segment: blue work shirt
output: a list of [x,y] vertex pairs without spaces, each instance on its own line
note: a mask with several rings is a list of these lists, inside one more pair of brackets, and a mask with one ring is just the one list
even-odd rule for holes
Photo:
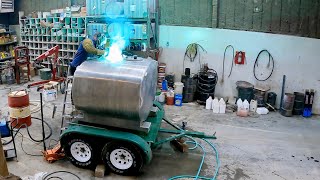
[[[83,40],[80,44],[78,49],[73,59],[73,60],[70,65],[75,68],[82,64],[88,57],[89,55],[89,53],[84,49],[83,44]],[[97,42],[91,38],[91,40],[93,43],[94,47],[96,47],[96,44]]]

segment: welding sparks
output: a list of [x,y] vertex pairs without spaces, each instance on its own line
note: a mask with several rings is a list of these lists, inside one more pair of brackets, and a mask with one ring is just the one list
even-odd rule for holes
[[111,62],[121,62],[123,60],[122,51],[125,47],[125,41],[122,39],[120,39],[112,43],[110,48],[109,49],[109,53],[106,58],[106,60],[110,61]]

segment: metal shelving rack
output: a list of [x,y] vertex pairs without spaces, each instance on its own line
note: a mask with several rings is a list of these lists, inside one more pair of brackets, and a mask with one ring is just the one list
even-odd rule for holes
[[[60,48],[59,53],[59,57],[62,61],[62,66],[67,66],[73,58],[78,48],[81,41],[85,39],[86,35],[86,17],[65,17],[63,21],[60,21],[60,17],[33,18],[28,18],[24,19],[20,17],[19,19],[20,23],[21,39],[21,44],[28,47],[30,50],[30,56],[31,60],[33,60],[43,53],[58,44]],[[45,27],[41,25],[40,21],[48,23],[53,24],[53,28]],[[48,64],[49,62],[43,60],[43,64]]]
[[[153,49],[158,48],[158,33],[159,25],[158,14],[156,6],[155,7],[154,11],[150,11],[150,7],[149,5],[150,1],[154,1],[155,4],[158,0],[147,0],[147,16],[142,18],[142,17],[138,18],[132,17],[125,17],[125,15],[113,15],[111,19],[108,15],[89,15],[87,14],[87,23],[86,21],[87,29],[87,33],[90,33],[88,25],[91,23],[99,23],[104,24],[108,26],[112,23],[125,23],[138,24],[142,24],[146,25],[146,37],[144,38],[130,38],[130,43],[145,43],[148,49]],[[93,2],[95,1],[100,1],[98,0],[94,0],[92,3],[90,0],[91,6],[95,3]],[[90,5],[87,4],[87,12],[89,7],[90,9]],[[99,11],[95,13],[98,14],[103,11]],[[127,50],[130,51],[128,46]],[[126,7],[124,8],[129,8],[130,10],[130,7]],[[126,0],[129,2],[131,1]]]

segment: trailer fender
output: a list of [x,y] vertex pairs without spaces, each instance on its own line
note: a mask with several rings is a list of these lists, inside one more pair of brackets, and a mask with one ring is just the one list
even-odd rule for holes
[[68,135],[75,134],[86,136],[105,138],[106,139],[119,140],[129,142],[135,145],[139,148],[140,148],[144,155],[145,164],[151,163],[150,162],[152,158],[152,151],[150,145],[143,139],[139,136],[132,133],[120,131],[112,130],[101,128],[89,126],[77,124],[71,124],[73,123],[69,124],[68,129],[65,130],[60,137],[60,141],[63,147],[64,140]]

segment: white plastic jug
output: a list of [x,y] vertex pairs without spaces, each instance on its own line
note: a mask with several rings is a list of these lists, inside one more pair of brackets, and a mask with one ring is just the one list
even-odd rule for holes
[[250,111],[252,112],[256,112],[257,110],[257,101],[255,100],[251,100],[250,105]]
[[211,110],[212,108],[212,102],[213,100],[211,96],[206,100],[206,108],[207,110]]
[[219,105],[219,101],[216,97],[212,102],[212,105],[213,113],[219,113],[219,107],[220,109]]
[[245,109],[248,113],[249,111],[250,105],[248,101],[246,100],[244,100],[243,105],[244,111]]
[[238,112],[243,109],[244,109],[243,104],[243,102],[240,97],[237,101],[237,106]]
[[165,101],[165,92],[164,94],[163,92],[159,95],[158,100],[160,103],[164,103]]
[[184,84],[181,82],[175,82],[174,84],[174,88],[175,94],[183,94],[183,92]]
[[223,98],[221,98],[219,102],[219,113],[221,114],[225,114],[226,110],[226,104]]

